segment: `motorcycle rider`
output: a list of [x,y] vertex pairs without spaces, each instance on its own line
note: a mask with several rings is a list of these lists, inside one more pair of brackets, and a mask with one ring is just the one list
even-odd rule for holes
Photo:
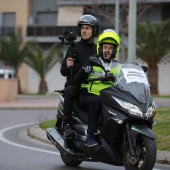
[[[93,147],[98,145],[98,143],[96,142],[94,134],[97,133],[97,124],[99,115],[102,107],[101,104],[99,96],[100,91],[113,85],[113,81],[100,82],[102,81],[97,81],[85,83],[86,82],[85,80],[89,78],[94,78],[99,77],[105,74],[102,68],[94,66],[92,67],[91,68],[88,58],[83,65],[83,66],[75,76],[74,79],[75,83],[79,84],[83,83],[81,86],[81,91],[79,101],[81,107],[89,113],[88,118],[88,125],[87,134],[86,145],[89,147]],[[120,40],[119,36],[118,35],[114,30],[110,29],[106,29],[99,35],[97,45],[97,55],[93,55],[96,57],[99,57],[100,60],[105,69],[109,71],[110,73],[114,73],[115,77],[119,73],[120,69],[120,63],[115,60],[117,58],[119,50]]]
[[70,49],[68,49],[65,57],[62,63],[62,65],[60,71],[62,75],[67,77],[66,79],[64,97],[64,118],[63,122],[64,128],[64,135],[67,136],[71,135],[74,133],[72,129],[69,124],[70,124],[70,119],[72,114],[73,106],[75,100],[78,96],[80,88],[80,87],[74,84],[72,79],[74,75],[82,66],[88,57],[96,53],[96,44],[94,44],[94,37],[97,37],[99,32],[99,23],[97,19],[93,16],[87,14],[80,17],[77,26],[78,24],[78,33],[80,37],[81,35],[81,39],[79,42],[75,43],[75,47],[72,50],[72,57],[69,52]]

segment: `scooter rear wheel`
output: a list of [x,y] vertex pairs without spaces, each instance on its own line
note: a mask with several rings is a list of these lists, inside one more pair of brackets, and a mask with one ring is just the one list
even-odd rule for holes
[[71,155],[67,153],[61,152],[60,151],[61,158],[64,163],[68,166],[79,166],[82,162],[83,161],[73,159]]

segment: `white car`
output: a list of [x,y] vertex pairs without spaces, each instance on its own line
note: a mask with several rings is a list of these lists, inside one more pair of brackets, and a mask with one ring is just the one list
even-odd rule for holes
[[15,75],[15,71],[13,67],[8,66],[4,65],[6,66],[0,66],[0,79],[3,79],[1,78],[6,79],[11,79],[17,77]]

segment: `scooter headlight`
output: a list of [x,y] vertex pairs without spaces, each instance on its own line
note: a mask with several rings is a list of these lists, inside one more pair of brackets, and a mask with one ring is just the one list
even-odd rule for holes
[[153,117],[155,115],[156,111],[155,107],[155,103],[153,102],[152,106],[149,107],[147,111],[147,117]]
[[116,98],[112,96],[117,102],[117,104],[118,102],[120,106],[121,104],[121,108],[122,107],[127,110],[128,110],[129,113],[134,115],[142,117],[142,113],[140,109],[139,110],[139,106],[138,108],[137,106],[130,103],[124,101]]

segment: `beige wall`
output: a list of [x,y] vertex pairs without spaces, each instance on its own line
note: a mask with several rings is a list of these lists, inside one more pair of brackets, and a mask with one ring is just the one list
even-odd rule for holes
[[170,65],[170,54],[167,55],[161,59],[159,63],[158,64],[158,94],[161,95],[170,95],[170,81],[169,77]]
[[15,12],[16,14],[16,24],[17,26],[21,26],[22,30],[22,37],[23,39],[26,35],[26,28],[28,20],[28,19],[30,12],[30,3],[29,5],[30,0],[0,0],[0,12]]
[[19,75],[20,82],[22,93],[27,93],[28,83],[28,66],[26,64],[22,64],[19,70],[18,77]]
[[[52,69],[50,70],[46,76],[46,78],[48,90],[49,93],[54,93],[54,90],[60,90],[64,88],[65,80],[66,82],[66,77],[62,76],[60,72],[61,65],[60,63],[56,63]],[[39,83],[40,83],[40,79],[38,75],[33,69],[29,67],[28,70],[28,85],[27,92],[30,93],[38,93]]]
[[[0,0],[0,12],[5,13],[3,12],[8,12],[8,13],[12,12],[16,13],[16,26],[19,27],[17,26],[21,27],[21,35],[22,41],[21,48],[24,44],[23,40],[24,40],[26,36],[26,31],[28,23],[28,19],[30,14],[30,4],[31,0]],[[19,71],[19,75],[21,82],[21,89],[24,91],[22,92],[26,92],[27,86],[27,69],[28,69],[26,65],[23,65]]]
[[18,91],[18,83],[17,79],[0,79],[0,102],[6,102],[13,101],[17,99]]
[[60,26],[76,26],[77,24],[77,22],[80,17],[81,16],[82,16],[84,11],[82,10],[84,9],[83,6],[60,6],[58,10],[58,21],[57,25]]

